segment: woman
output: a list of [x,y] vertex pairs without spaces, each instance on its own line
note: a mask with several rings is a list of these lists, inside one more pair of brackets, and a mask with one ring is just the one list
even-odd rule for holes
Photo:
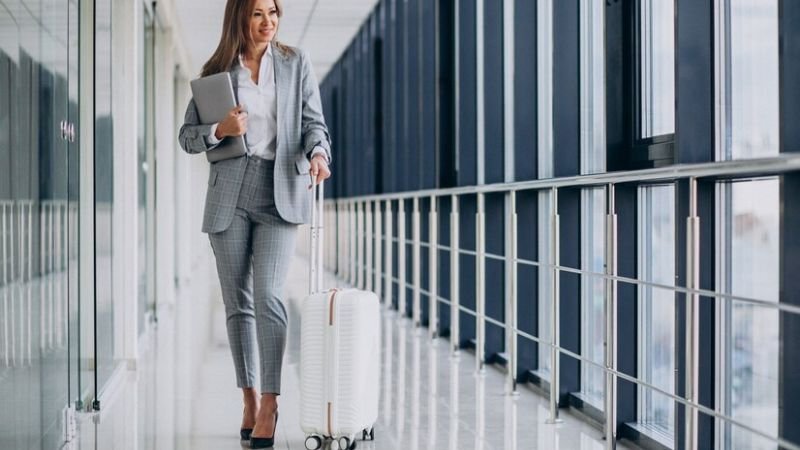
[[[280,393],[281,367],[285,347],[287,316],[281,297],[284,282],[293,253],[297,224],[308,222],[311,215],[309,173],[314,185],[329,177],[330,141],[322,112],[319,90],[310,61],[302,51],[284,45],[274,40],[283,11],[280,0],[227,0],[222,35],[217,50],[203,67],[202,77],[229,70],[239,106],[231,110],[225,119],[215,124],[200,124],[194,101],[189,103],[179,137],[182,148],[192,154],[212,151],[225,137],[246,135],[247,156],[212,163],[210,172],[202,230],[208,233],[215,256],[227,317],[227,328],[238,384],[244,394],[244,415],[241,428],[241,439],[250,441],[251,449],[272,447],[278,416],[277,398]],[[256,348],[259,353],[260,391],[256,390]]]

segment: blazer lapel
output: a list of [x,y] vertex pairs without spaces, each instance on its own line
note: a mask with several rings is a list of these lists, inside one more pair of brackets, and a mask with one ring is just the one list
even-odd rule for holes
[[278,48],[272,44],[273,64],[275,75],[277,112],[276,116],[277,122],[277,137],[276,153],[281,151],[283,136],[283,112],[287,110],[287,106],[288,96],[285,94],[290,83],[289,76],[291,75],[290,68],[286,63],[286,58]]
[[238,64],[235,64],[230,70],[229,72],[231,79],[234,96],[236,105],[240,104],[239,103],[238,94],[238,70],[239,72]]

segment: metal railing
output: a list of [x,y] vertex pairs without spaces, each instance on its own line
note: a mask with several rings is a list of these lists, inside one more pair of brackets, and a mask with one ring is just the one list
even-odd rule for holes
[[[683,165],[637,171],[606,173],[508,183],[395,193],[328,200],[325,206],[327,224],[337,224],[326,229],[326,266],[357,287],[373,289],[388,307],[392,306],[393,286],[398,286],[398,309],[406,316],[406,289],[412,289],[412,319],[417,327],[422,325],[421,294],[437,300],[429,302],[429,322],[432,338],[437,337],[439,304],[450,306],[450,336],[460,336],[459,312],[475,316],[476,370],[484,370],[485,330],[487,323],[504,329],[508,367],[505,386],[508,394],[516,393],[517,338],[521,337],[550,349],[551,378],[549,423],[558,422],[559,358],[563,354],[605,372],[605,447],[611,449],[616,446],[617,382],[623,380],[658,393],[686,407],[684,440],[686,449],[697,449],[698,414],[702,413],[766,439],[786,449],[800,450],[800,445],[765,432],[751,425],[698,402],[699,328],[699,306],[704,298],[741,302],[792,314],[800,314],[798,306],[699,288],[699,218],[697,210],[697,181],[727,181],[765,178],[800,171],[800,156],[781,156],[772,158]],[[622,184],[646,185],[682,181],[689,182],[689,215],[686,219],[686,286],[672,286],[618,275],[617,268],[618,233],[615,187]],[[622,283],[668,290],[685,295],[685,396],[680,396],[619,370],[617,363],[617,283]],[[526,260],[518,257],[517,191],[550,191],[553,198],[550,219],[552,243],[560,243],[557,195],[560,189],[605,187],[607,209],[604,239],[606,269],[601,273],[560,265],[557,244],[548,262]],[[560,305],[559,280],[562,272],[604,279],[605,351],[603,364],[562,347],[559,341]],[[533,336],[517,327],[517,269],[520,264],[550,271],[552,279],[550,336]],[[506,256],[487,253],[485,247],[486,230],[485,197],[491,193],[504,193],[506,197]],[[505,323],[486,316],[485,277],[485,259],[505,261]],[[475,251],[460,249],[459,199],[464,196],[477,196]],[[460,255],[475,256],[476,286],[475,311],[460,304]],[[450,300],[438,295],[438,251],[450,252]],[[450,246],[440,245],[438,241],[439,214],[438,199],[450,198]],[[420,202],[428,200],[429,240],[422,243]],[[428,248],[429,290],[423,289],[421,275],[421,248]],[[411,240],[406,233],[406,201],[412,203]],[[411,245],[411,281],[406,279],[406,245]],[[397,244],[397,278],[393,266],[393,244]],[[459,351],[458,342],[452,342],[452,351]],[[397,233],[393,230],[395,205]]]
[[78,243],[69,238],[69,230],[77,229],[78,203],[64,200],[0,200],[0,368],[30,367],[35,358],[33,343],[39,341],[39,351],[49,351],[63,348],[67,342],[69,312],[67,307],[69,266],[78,258]]

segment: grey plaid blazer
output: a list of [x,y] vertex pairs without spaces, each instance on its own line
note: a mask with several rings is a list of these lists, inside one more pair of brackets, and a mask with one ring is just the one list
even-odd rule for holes
[[[291,223],[306,223],[310,221],[311,200],[309,171],[310,167],[309,156],[316,145],[324,148],[331,162],[330,139],[324,119],[318,84],[308,57],[301,49],[292,48],[294,54],[286,54],[273,47],[277,100],[277,141],[274,183],[274,195],[277,210],[283,219]],[[228,228],[233,218],[248,158],[241,157],[212,163],[209,175],[202,231],[208,233],[220,232]],[[215,146],[207,146],[206,139],[211,132],[212,124],[200,124],[194,100],[190,100],[179,135],[180,146],[188,153],[196,154],[211,150]],[[235,64],[231,70],[234,92],[238,100],[238,76],[239,65]]]

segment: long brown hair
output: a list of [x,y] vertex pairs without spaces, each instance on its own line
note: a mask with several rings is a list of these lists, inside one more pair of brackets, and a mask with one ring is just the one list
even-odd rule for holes
[[[255,0],[244,1],[240,0],[228,0],[226,5],[221,36],[218,46],[214,53],[202,68],[201,77],[203,77],[230,70],[240,54],[244,53],[252,39],[249,32],[250,28],[250,20],[255,8]],[[273,39],[273,45],[286,56],[294,54],[291,48]],[[281,0],[274,0],[277,13],[279,18],[283,16],[284,9]]]

